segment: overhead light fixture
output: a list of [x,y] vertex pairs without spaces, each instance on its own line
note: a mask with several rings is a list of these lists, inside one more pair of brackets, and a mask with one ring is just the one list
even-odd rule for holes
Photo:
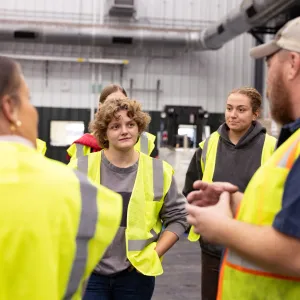
[[129,64],[129,61],[124,59],[119,59],[99,58],[95,58],[73,57],[50,56],[30,55],[16,54],[6,53],[0,53],[0,56],[4,56],[9,57],[15,59],[25,60],[36,61],[47,61],[64,62],[68,62],[96,64],[106,64],[121,65],[125,65]]

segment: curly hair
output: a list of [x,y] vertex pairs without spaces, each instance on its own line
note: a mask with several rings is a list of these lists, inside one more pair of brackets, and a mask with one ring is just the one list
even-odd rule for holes
[[102,91],[99,98],[99,103],[104,103],[107,97],[113,93],[119,92],[118,91],[122,93],[127,97],[127,94],[124,88],[118,85],[114,84],[109,84],[111,85],[106,86]]
[[255,88],[251,87],[240,87],[242,88],[237,88],[232,90],[228,95],[229,96],[232,94],[241,94],[247,96],[250,100],[251,105],[253,114],[254,113],[259,113],[261,108],[262,101],[262,97],[261,95]]
[[149,114],[142,111],[141,105],[138,101],[127,98],[120,99],[116,98],[105,102],[101,104],[96,114],[94,121],[90,125],[90,129],[94,134],[101,148],[109,148],[109,143],[107,139],[107,131],[109,123],[114,119],[118,119],[117,113],[123,110],[127,110],[127,116],[136,122],[138,127],[139,133],[143,132],[148,126],[151,120]]

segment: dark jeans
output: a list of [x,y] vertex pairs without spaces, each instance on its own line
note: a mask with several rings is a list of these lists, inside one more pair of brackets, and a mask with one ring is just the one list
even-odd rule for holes
[[90,278],[87,286],[83,300],[151,300],[154,289],[155,283],[155,277],[147,276],[138,273],[135,269],[131,271],[126,270],[114,276],[105,276],[93,273]]
[[202,265],[201,284],[201,288],[202,300],[216,300],[218,287],[219,269],[221,260],[216,256],[212,255],[210,255],[202,250],[201,252],[202,256]]

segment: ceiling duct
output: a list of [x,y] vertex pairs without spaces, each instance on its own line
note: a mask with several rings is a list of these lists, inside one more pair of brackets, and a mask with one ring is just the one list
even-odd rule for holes
[[78,45],[93,45],[103,47],[121,45],[124,47],[169,47],[174,49],[181,48],[195,50],[213,50],[221,48],[225,43],[254,27],[264,24],[268,21],[287,9],[290,6],[298,2],[300,0],[245,0],[238,8],[228,13],[228,15],[220,21],[201,31],[193,31],[169,29],[157,29],[141,27],[136,27],[98,26],[94,27],[85,25],[61,24],[46,22],[42,23],[38,22],[20,22],[13,20],[0,20],[1,25],[0,32],[0,41],[7,41],[12,42],[17,41],[26,42],[24,41],[49,44]]
[[32,42],[50,44],[77,45],[93,45],[102,47],[120,45],[124,47],[156,47],[160,47],[183,48],[188,46],[194,38],[194,40],[199,39],[199,31],[190,31],[167,29],[156,29],[143,27],[117,26],[104,25],[96,26],[80,25],[57,23],[43,22],[43,23],[0,20],[0,41],[19,42]]
[[299,0],[244,0],[240,6],[229,13],[221,20],[207,28],[207,29],[203,31],[198,45],[196,45],[196,48],[212,49],[210,50],[221,48],[225,43],[257,26],[265,24],[272,19],[287,9],[294,4],[299,3]]

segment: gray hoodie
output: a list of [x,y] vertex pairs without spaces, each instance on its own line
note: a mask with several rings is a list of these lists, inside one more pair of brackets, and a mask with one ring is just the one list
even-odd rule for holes
[[[244,192],[250,180],[261,164],[261,157],[265,139],[266,129],[258,122],[254,121],[252,125],[249,129],[236,145],[231,142],[228,135],[229,128],[225,123],[220,126],[218,130],[220,137],[217,150],[217,154],[215,168],[213,176],[213,181],[225,181],[236,185],[239,187],[239,191]],[[183,191],[185,196],[193,190],[193,182],[197,180],[202,179],[203,175],[200,162],[201,160],[202,149],[199,147],[196,151],[191,161],[186,174],[185,185]],[[221,255],[221,247],[215,247],[206,243],[201,240],[201,244],[203,251],[219,256]]]

